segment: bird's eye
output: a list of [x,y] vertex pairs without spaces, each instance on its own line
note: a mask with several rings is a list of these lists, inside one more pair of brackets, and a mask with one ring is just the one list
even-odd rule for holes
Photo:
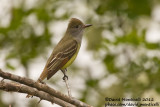
[[75,28],[79,28],[79,25],[76,25]]

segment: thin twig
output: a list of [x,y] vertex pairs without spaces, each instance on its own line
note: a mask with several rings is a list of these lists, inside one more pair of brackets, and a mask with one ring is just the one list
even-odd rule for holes
[[[66,95],[62,94],[62,93],[51,88],[47,85],[45,84],[38,83],[30,79],[23,77],[18,76],[10,73],[4,72],[0,69],[0,77],[5,78],[3,79],[7,79],[18,82],[25,85],[32,87],[45,92],[53,96],[69,103],[79,107],[93,107],[89,105],[74,98],[73,97],[71,98]],[[33,95],[35,94],[30,94]]]
[[11,83],[12,82],[8,83],[3,81],[4,82],[0,82],[0,89],[6,91],[13,92],[28,93],[38,97],[44,100],[51,101],[49,102],[55,103],[61,106],[66,107],[76,107],[72,105],[63,101],[63,100],[56,98],[50,95],[49,94],[42,91],[40,91],[34,88],[28,86],[13,82]]
[[65,77],[64,81],[66,85],[68,93],[68,95],[71,99],[72,98],[70,86],[69,85],[67,77],[66,79]]

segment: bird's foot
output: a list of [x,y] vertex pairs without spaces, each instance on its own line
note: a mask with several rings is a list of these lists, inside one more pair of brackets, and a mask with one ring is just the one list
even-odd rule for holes
[[66,80],[68,80],[68,76],[66,75],[64,75],[62,79],[65,81]]

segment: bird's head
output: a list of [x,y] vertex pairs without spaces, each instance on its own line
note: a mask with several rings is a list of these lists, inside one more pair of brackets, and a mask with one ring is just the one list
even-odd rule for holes
[[82,36],[84,29],[93,25],[89,24],[83,24],[80,20],[76,18],[72,18],[69,23],[68,25],[67,32],[71,34],[72,36],[77,37],[78,36]]

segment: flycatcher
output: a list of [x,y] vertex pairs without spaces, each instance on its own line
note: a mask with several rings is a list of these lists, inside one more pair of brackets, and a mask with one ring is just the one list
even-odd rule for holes
[[47,77],[47,80],[51,78],[58,70],[60,70],[62,71],[64,75],[63,80],[66,76],[68,78],[65,73],[67,69],[68,66],[70,66],[77,56],[78,53],[80,48],[83,34],[84,29],[93,25],[89,24],[84,25],[79,19],[73,18],[72,18],[69,23],[65,35],[63,37],[55,47],[52,53],[48,59],[43,71],[40,76],[38,80],[36,81],[41,82]]
[[68,66],[70,66],[77,56],[78,53],[80,48],[83,34],[84,29],[93,25],[89,24],[84,25],[79,19],[73,18],[72,18],[69,23],[65,35],[63,37],[55,47],[52,53],[48,59],[43,71],[40,76],[37,82],[42,82],[45,78],[49,79],[59,70],[61,70],[62,71],[64,75],[63,79],[68,78],[65,73],[67,69]]

